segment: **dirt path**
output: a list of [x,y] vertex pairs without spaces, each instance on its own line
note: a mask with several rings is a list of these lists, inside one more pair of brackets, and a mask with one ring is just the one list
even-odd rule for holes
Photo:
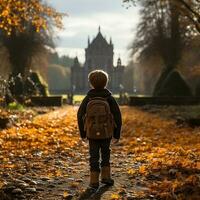
[[[75,148],[74,151],[75,151],[73,159],[68,159],[69,166],[66,170],[67,177],[58,178],[49,180],[47,180],[51,182],[51,185],[46,184],[45,191],[40,192],[34,199],[46,199],[50,200],[63,199],[63,195],[64,197],[66,193],[66,199],[85,199],[80,196],[84,196],[84,192],[88,185],[89,176],[88,163],[88,155],[87,150],[80,152],[80,148]],[[113,177],[115,181],[115,185],[111,187],[106,187],[102,184],[98,192],[90,197],[86,199],[91,199],[97,200],[99,199],[103,200],[116,199],[113,197],[118,196],[119,193],[123,195],[128,199],[136,199],[133,197],[137,197],[138,193],[139,193],[148,189],[142,186],[142,182],[140,177],[135,179],[131,179],[127,173],[128,169],[132,168],[134,164],[137,169],[137,163],[132,162],[133,158],[130,154],[129,156],[122,152],[120,152],[120,147],[116,148],[116,146],[113,150],[112,159],[112,171]],[[87,149],[87,145],[82,144],[81,148]]]
[[[88,142],[85,143],[79,140],[77,144],[70,152],[73,153],[73,158],[63,158],[62,162],[68,163],[68,167],[66,169],[66,177],[55,178],[46,181],[52,183],[50,184],[43,185],[45,191],[38,192],[37,196],[33,199],[46,199],[50,200],[69,199],[83,199],[84,193],[87,188],[89,179],[89,171],[88,162],[89,158],[88,151]],[[128,155],[123,151],[124,148],[121,142],[117,145],[112,145],[111,161],[112,169],[112,175],[115,180],[115,185],[111,187],[105,187],[105,185],[101,185],[99,190],[94,194],[91,195],[88,199],[92,199],[97,200],[99,199],[104,200],[113,199],[118,196],[118,193],[123,194],[128,199],[135,199],[133,195],[144,191],[148,188],[143,187],[139,177],[135,179],[131,179],[127,172],[135,165],[135,168],[138,168],[140,164],[138,163],[133,163],[133,158],[132,154]],[[68,109],[61,109],[51,113],[37,117],[35,120],[37,121],[48,117],[48,121],[55,120],[59,118],[63,118],[68,117]],[[77,107],[74,107],[74,111],[77,112]]]
[[[200,199],[199,188],[200,179],[198,179],[200,172],[200,130],[187,127],[177,127],[174,120],[162,119],[158,115],[134,108],[122,107],[123,119],[124,126],[122,132],[123,137],[117,145],[112,145],[111,162],[113,177],[116,183],[111,187],[105,187],[102,185],[96,193],[85,199],[96,200],[127,200],[136,199],[140,200],[157,199]],[[0,200],[60,200],[64,199],[81,200],[88,185],[89,175],[88,156],[88,144],[81,141],[79,135],[77,128],[76,115],[78,107],[73,107],[67,106],[46,114],[40,115],[32,120],[24,123],[23,126],[11,128],[0,132],[0,189]],[[190,197],[193,192],[195,197]],[[188,187],[192,193],[188,193]]]

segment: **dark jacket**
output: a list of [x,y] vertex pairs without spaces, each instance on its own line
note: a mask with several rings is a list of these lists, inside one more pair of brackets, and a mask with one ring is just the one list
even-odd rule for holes
[[122,123],[121,114],[119,107],[116,101],[109,90],[105,89],[98,90],[94,89],[91,89],[83,100],[79,108],[77,115],[78,121],[78,125],[80,133],[81,138],[86,138],[86,132],[84,131],[84,127],[83,118],[86,112],[87,103],[88,103],[90,98],[96,97],[100,97],[107,98],[107,100],[110,106],[111,113],[113,114],[115,122],[117,126],[114,131],[113,137],[116,139],[119,139],[120,137],[121,127]]

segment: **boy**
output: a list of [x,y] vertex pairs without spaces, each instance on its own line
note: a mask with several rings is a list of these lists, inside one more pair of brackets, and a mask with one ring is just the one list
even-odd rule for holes
[[[78,125],[80,133],[82,140],[89,139],[90,167],[90,183],[89,185],[91,188],[98,189],[99,185],[99,175],[101,171],[101,182],[109,186],[113,185],[115,181],[111,178],[110,161],[110,145],[112,137],[115,144],[120,140],[121,124],[122,126],[121,113],[119,107],[117,103],[113,97],[110,91],[106,89],[108,81],[108,74],[101,70],[95,70],[90,72],[88,76],[89,83],[92,88],[87,94],[83,100],[79,108],[77,115],[78,121]],[[101,152],[101,170],[99,166],[100,150]]]

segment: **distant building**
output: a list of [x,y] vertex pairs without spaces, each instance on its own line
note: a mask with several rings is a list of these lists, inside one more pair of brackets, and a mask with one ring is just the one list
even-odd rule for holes
[[83,66],[81,66],[79,62],[77,56],[74,60],[74,63],[71,69],[71,84],[72,88],[75,92],[80,93],[87,91],[89,89],[88,82],[88,73],[96,69],[101,69],[105,71],[109,74],[110,81],[109,82],[108,88],[112,90],[114,92],[119,92],[123,87],[123,83],[124,71],[125,67],[123,66],[120,58],[118,58],[117,66],[113,66],[113,55],[114,55],[112,39],[111,38],[109,42],[102,36],[101,31],[99,26],[99,30],[97,36],[90,43],[90,39],[88,37],[88,46],[85,50],[85,62]]

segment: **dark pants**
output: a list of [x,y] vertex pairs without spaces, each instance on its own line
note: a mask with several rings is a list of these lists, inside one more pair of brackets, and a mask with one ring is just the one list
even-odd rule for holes
[[110,145],[111,139],[94,140],[90,139],[89,140],[89,146],[90,160],[89,158],[90,164],[90,170],[92,171],[96,171],[100,172],[99,162],[100,158],[100,153],[101,155],[101,167],[108,166],[110,166]]

